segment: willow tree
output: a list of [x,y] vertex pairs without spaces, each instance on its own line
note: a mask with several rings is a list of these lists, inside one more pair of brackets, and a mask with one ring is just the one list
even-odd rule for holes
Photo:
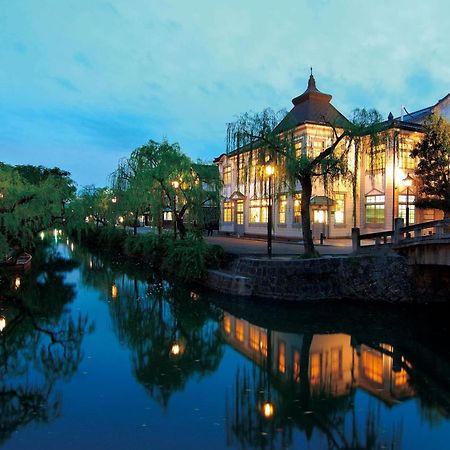
[[420,208],[435,208],[444,212],[445,219],[450,217],[450,123],[443,117],[437,115],[433,115],[425,125],[425,135],[423,140],[417,144],[411,153],[411,157],[419,159],[415,173],[419,181],[418,198],[415,205]]
[[291,118],[282,111],[276,113],[269,108],[259,113],[252,114],[246,113],[239,117],[235,122],[228,124],[227,141],[227,150],[242,153],[249,152],[250,158],[243,161],[238,158],[238,164],[244,163],[252,164],[255,157],[260,164],[270,161],[277,166],[280,185],[287,185],[294,190],[298,181],[302,187],[301,206],[301,218],[304,250],[306,255],[315,255],[315,250],[311,227],[310,209],[312,192],[314,180],[321,177],[325,185],[346,171],[346,157],[348,153],[348,146],[344,145],[346,138],[350,136],[349,129],[338,128],[333,124],[329,124],[332,131],[331,143],[317,155],[313,154],[305,149],[299,153],[296,148],[295,129],[293,125],[289,123]]
[[29,249],[33,247],[33,242],[37,232],[62,223],[65,219],[65,206],[73,196],[75,189],[68,173],[57,168],[49,169],[39,166],[11,166],[0,163],[0,254],[4,255],[8,250],[14,247]]
[[172,218],[174,225],[174,235],[179,231],[182,238],[187,234],[184,220],[187,213],[191,220],[201,224],[203,220],[204,206],[218,205],[220,180],[217,167],[193,163],[189,157],[183,153],[177,143],[170,144],[167,140],[160,143],[151,140],[146,144],[133,151],[130,157],[120,162],[118,169],[112,175],[112,184],[114,191],[119,193],[118,202],[122,196],[129,199],[124,204],[125,208],[129,207],[141,212],[149,211],[153,224],[158,226],[161,232],[161,219],[163,211],[168,210],[172,213]]

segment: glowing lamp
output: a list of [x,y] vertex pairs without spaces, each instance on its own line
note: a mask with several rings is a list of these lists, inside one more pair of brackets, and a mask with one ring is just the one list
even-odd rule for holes
[[4,197],[4,195],[1,191],[0,193],[0,199],[3,199]]
[[14,287],[15,289],[19,289],[21,285],[21,280],[19,276],[16,276],[15,280],[14,281]]
[[120,222],[118,223],[123,223],[124,221],[124,217],[123,216],[119,216],[118,221]]
[[111,201],[113,204],[117,203],[117,197],[115,196],[113,197],[112,197]]
[[4,316],[0,316],[0,334],[6,326],[6,318]]
[[268,163],[265,167],[265,172],[268,177],[270,177],[274,175],[275,169],[273,165],[269,164]]
[[405,187],[407,188],[411,188],[413,184],[414,180],[410,175],[411,174],[407,174],[407,175],[402,181]]
[[175,180],[173,181],[171,182],[173,183],[171,183],[174,189],[178,189],[180,184],[179,181]]
[[178,343],[174,343],[176,344],[173,344],[170,351],[172,355],[176,356],[180,354],[181,350],[180,345]]
[[262,414],[264,417],[264,418],[269,420],[273,418],[274,412],[274,407],[272,403],[267,401],[262,406]]
[[111,294],[112,298],[117,298],[118,294],[118,289],[114,282],[111,288]]

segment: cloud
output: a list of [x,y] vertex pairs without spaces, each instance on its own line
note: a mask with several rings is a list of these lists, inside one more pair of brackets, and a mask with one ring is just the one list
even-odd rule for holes
[[[333,95],[333,104],[348,116],[355,107],[375,107],[386,116],[391,109],[395,114],[402,103],[411,111],[432,104],[449,92],[450,66],[450,42],[444,38],[450,8],[446,1],[433,0],[412,5],[410,1],[398,0],[394,9],[391,2],[329,1],[281,1],[277,4],[257,0],[217,2],[193,0],[189,2],[137,0],[73,1],[42,0],[38,2],[19,0],[8,2],[0,0],[0,86],[0,139],[1,159],[33,158],[35,146],[39,142],[42,164],[54,165],[56,161],[73,172],[76,179],[104,184],[107,173],[120,156],[151,138],[177,141],[194,158],[212,159],[224,150],[225,125],[237,114],[270,106],[277,109],[290,107],[290,100],[305,89],[309,67],[313,66],[318,88]],[[83,155],[82,146],[99,164],[95,166],[59,153],[61,145]]]

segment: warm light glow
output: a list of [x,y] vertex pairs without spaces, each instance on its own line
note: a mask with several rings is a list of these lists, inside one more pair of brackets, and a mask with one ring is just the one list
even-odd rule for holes
[[118,289],[114,282],[111,288],[111,294],[112,298],[117,298],[118,294]]
[[195,301],[196,300],[198,300],[200,296],[196,292],[192,291],[190,293],[190,298]]
[[54,229],[53,233],[55,238],[58,236],[58,230],[56,229]]
[[123,216],[119,216],[118,219],[119,223],[123,223],[124,221],[124,217]]
[[180,354],[181,350],[180,345],[176,343],[177,344],[173,344],[171,348],[171,354],[176,356]]
[[403,185],[407,188],[408,188],[412,187],[414,180],[410,175],[411,174],[407,174],[407,175],[402,181]]
[[21,280],[19,276],[18,275],[15,279],[14,284],[15,289],[18,289],[19,288],[21,284]]
[[0,316],[0,332],[4,331],[3,330],[6,326],[6,318],[4,316]]
[[75,250],[74,249],[74,245],[72,242],[70,245],[71,251]]
[[89,221],[89,216],[86,216],[85,218],[85,222],[88,223]]
[[0,199],[3,199],[4,197],[4,195],[1,191],[0,193]]
[[269,164],[265,166],[265,172],[268,177],[270,177],[274,174],[275,170],[274,166],[270,164]]
[[270,402],[265,402],[262,406],[262,413],[265,419],[270,419],[273,417],[274,413],[274,407],[272,403]]
[[173,181],[171,182],[173,183],[171,183],[174,188],[174,189],[178,189],[180,184],[179,181],[175,180]]
[[40,236],[41,240],[43,240],[45,236],[45,234],[42,230],[42,232],[40,232]]
[[92,269],[93,267],[93,262],[91,258],[89,261],[89,268]]
[[115,197],[111,197],[113,198],[111,200],[113,204],[117,203],[117,197],[113,196]]

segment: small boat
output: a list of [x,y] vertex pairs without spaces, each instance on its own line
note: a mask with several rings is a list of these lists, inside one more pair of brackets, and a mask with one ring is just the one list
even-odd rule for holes
[[32,256],[29,254],[24,252],[15,258],[10,258],[0,263],[0,268],[4,268],[8,270],[20,271],[24,271],[28,270],[31,266]]

